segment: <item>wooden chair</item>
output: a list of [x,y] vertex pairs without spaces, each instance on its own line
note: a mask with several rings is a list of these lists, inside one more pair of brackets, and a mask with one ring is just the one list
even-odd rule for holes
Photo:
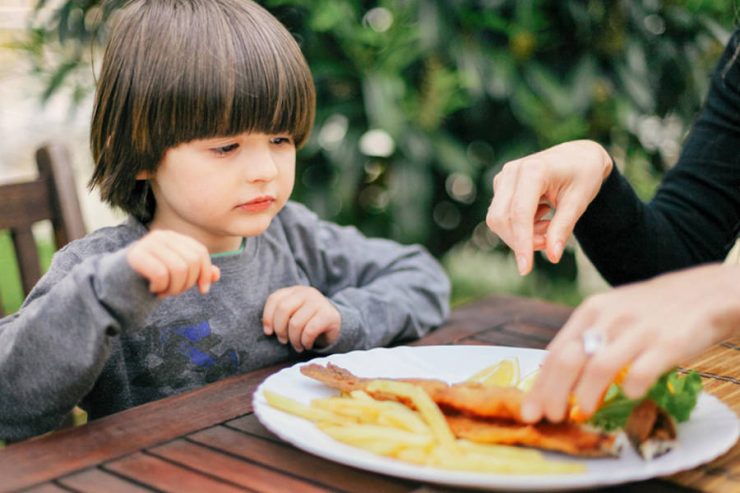
[[[36,153],[36,161],[39,173],[38,177],[33,181],[0,185],[0,230],[10,230],[20,273],[23,293],[27,295],[42,275],[38,252],[32,232],[32,225],[43,220],[50,220],[54,234],[54,242],[57,249],[69,242],[85,235],[85,229],[68,150],[65,146],[59,143],[49,143],[39,148]],[[0,317],[4,314],[0,303]]]

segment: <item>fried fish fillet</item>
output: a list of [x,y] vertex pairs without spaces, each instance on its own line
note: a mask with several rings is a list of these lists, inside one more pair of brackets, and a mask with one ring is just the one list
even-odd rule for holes
[[565,422],[561,423],[540,422],[535,424],[524,424],[511,421],[475,418],[462,415],[445,415],[454,436],[481,443],[528,446],[577,456],[592,457],[615,456],[619,454],[621,446],[616,439],[616,435],[594,431],[577,424]]
[[[399,378],[389,380],[395,380],[413,384],[423,388],[432,399],[443,411],[460,413],[474,417],[507,419],[521,421],[520,410],[523,393],[520,389],[512,387],[488,387],[476,382],[463,382],[450,385],[440,380],[428,379]],[[366,387],[371,381],[376,379],[358,377],[347,370],[328,362],[326,367],[316,364],[309,364],[301,367],[302,373],[331,387],[347,392],[355,390],[364,390],[377,399],[390,400],[397,400],[397,396],[385,395],[379,392],[369,392]]]
[[[478,383],[464,382],[451,385],[436,379],[409,379],[394,379],[413,384],[424,389],[443,411],[454,436],[481,443],[492,443],[529,446],[573,455],[597,457],[617,454],[619,450],[614,435],[593,431],[575,423],[555,423],[541,422],[534,424],[521,423],[520,410],[523,392],[517,388],[505,387],[486,387]],[[358,377],[347,370],[330,363],[325,367],[317,364],[311,364],[301,367],[302,373],[331,387],[347,392],[362,390],[380,400],[398,400],[398,396],[368,391],[368,384],[375,379]]]

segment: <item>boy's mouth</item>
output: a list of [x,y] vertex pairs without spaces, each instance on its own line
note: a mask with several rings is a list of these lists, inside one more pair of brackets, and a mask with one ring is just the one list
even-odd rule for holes
[[269,196],[261,196],[246,202],[238,205],[237,208],[244,211],[253,212],[260,212],[265,210],[271,207],[276,201],[275,197]]

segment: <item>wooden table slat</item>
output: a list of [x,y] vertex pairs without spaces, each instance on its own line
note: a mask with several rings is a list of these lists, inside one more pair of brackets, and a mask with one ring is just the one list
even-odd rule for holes
[[316,482],[328,487],[350,492],[362,493],[370,491],[395,492],[406,492],[411,489],[408,482],[356,469],[323,459],[313,455],[304,453],[286,444],[279,444],[223,426],[218,426],[189,435],[188,439],[282,471],[288,474]]
[[512,347],[522,347],[534,349],[543,349],[546,345],[546,343],[540,340],[532,338],[523,342],[517,335],[501,331],[492,330],[488,331],[482,332],[473,337],[476,342],[488,345],[492,345]]
[[138,482],[149,485],[159,490],[168,492],[187,493],[191,492],[196,493],[206,492],[211,493],[240,493],[246,490],[211,477],[168,462],[157,457],[141,453],[135,453],[105,465],[105,469],[130,478]]
[[[68,429],[45,437],[41,440],[30,440],[12,445],[3,450],[0,462],[0,476],[3,480],[2,489],[13,490],[31,486],[170,440],[174,437],[183,435],[237,417],[252,410],[251,396],[258,385],[269,375],[288,364],[263,369],[247,374],[228,378],[188,393],[127,410],[93,422],[80,429]],[[161,418],[163,414],[167,416],[166,424]]]
[[198,444],[181,439],[147,450],[151,454],[219,478],[255,491],[291,493],[297,491],[308,493],[326,492],[326,489],[318,487],[308,482],[284,475],[278,472],[210,449]]
[[513,320],[539,324],[545,327],[559,328],[572,310],[566,307],[551,304],[536,300],[512,297],[497,296],[469,303],[454,310],[444,327],[427,335],[422,340],[414,342],[410,345],[440,345],[453,344],[502,324]]
[[224,425],[232,428],[269,440],[277,442],[281,442],[282,440],[262,425],[254,414],[250,414],[227,422]]
[[103,491],[107,493],[141,493],[155,491],[144,487],[105,471],[97,468],[91,468],[60,479],[58,483],[63,486],[81,493],[97,493]]
[[24,493],[69,493],[67,490],[53,483],[45,483],[32,488],[24,490]]
[[738,363],[740,359],[740,351],[721,345],[715,345],[688,362],[687,366],[695,370],[700,373],[710,375],[715,378],[740,384],[738,377]]

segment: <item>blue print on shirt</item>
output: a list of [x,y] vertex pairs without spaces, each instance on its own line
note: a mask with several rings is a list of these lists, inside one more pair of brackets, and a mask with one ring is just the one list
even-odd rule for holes
[[240,362],[247,360],[247,353],[236,348],[224,348],[223,338],[212,330],[210,322],[206,320],[195,324],[178,325],[160,329],[152,327],[151,330],[142,330],[142,348],[145,352],[141,360],[143,364],[140,371],[133,377],[134,385],[145,387],[176,389],[190,386],[194,383],[213,382],[238,372]]
[[190,361],[197,366],[202,367],[209,367],[216,363],[216,359],[213,355],[203,350],[202,344],[198,347],[200,341],[206,341],[211,334],[211,329],[208,321],[204,321],[194,326],[170,328],[163,330],[160,334],[160,340],[163,346],[167,346],[167,342],[174,334],[181,337],[174,337],[177,341],[177,348],[180,353],[188,357]]

